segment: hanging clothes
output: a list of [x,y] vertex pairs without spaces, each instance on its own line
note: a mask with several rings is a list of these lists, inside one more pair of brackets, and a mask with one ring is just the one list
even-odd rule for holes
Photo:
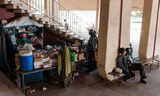
[[61,55],[62,54],[58,53],[58,75],[60,75],[62,71],[62,60]]
[[76,53],[72,51],[70,51],[71,62],[75,62],[76,60]]
[[65,55],[66,53],[65,58],[65,76],[68,77],[71,72],[71,66],[70,53],[69,47],[66,47],[65,50]]

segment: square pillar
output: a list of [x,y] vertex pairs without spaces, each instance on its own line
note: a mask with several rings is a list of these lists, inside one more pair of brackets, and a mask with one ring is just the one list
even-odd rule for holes
[[59,0],[53,0],[52,9],[52,16],[55,21],[59,21],[60,23],[60,17],[61,19],[60,14],[60,6],[58,4]]
[[121,0],[101,0],[100,15],[99,33],[99,37],[98,52],[98,59],[97,66],[99,73],[101,77],[106,78],[106,73],[110,72],[115,66],[116,62],[117,51],[118,47],[119,36],[119,32],[120,12],[120,8]]
[[122,18],[121,22],[122,20],[121,25],[121,33],[120,40],[121,38],[120,43],[120,47],[125,47],[125,48],[129,47],[130,41],[130,20],[131,16],[132,4],[132,0],[121,0],[123,1],[122,4]]
[[142,58],[151,58],[153,56],[154,44],[155,34],[157,24],[156,26],[156,24],[157,18],[156,20],[157,16],[158,6],[159,0],[144,0],[143,18],[142,25],[142,29],[140,42],[139,53],[139,57]]
[[[119,42],[121,46],[129,46],[129,31],[131,8],[131,0],[123,0],[123,3],[122,0],[101,0],[100,7],[100,14],[99,31],[99,35],[98,52],[97,66],[99,73],[99,75],[104,78],[108,77],[106,75],[106,74],[112,71],[115,66],[116,68],[116,59],[118,55]],[[120,35],[120,31],[121,29],[121,33]]]
[[159,9],[157,15],[158,13],[157,17],[158,21],[157,19],[157,29],[155,35],[155,46],[154,44],[155,47],[154,52],[154,56],[159,55],[160,55],[160,0],[159,3]]

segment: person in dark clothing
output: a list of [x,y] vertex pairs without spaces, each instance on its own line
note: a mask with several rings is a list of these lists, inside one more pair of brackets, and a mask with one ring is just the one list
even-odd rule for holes
[[88,57],[87,60],[89,64],[88,69],[90,70],[88,71],[92,71],[95,70],[97,66],[96,65],[96,61],[95,54],[97,50],[98,43],[97,32],[92,29],[89,31],[89,33],[90,37],[86,48]]
[[140,83],[147,84],[147,82],[143,79],[147,78],[145,74],[144,68],[141,63],[135,62],[134,63],[132,59],[130,62],[129,55],[126,54],[126,52],[125,48],[120,48],[119,50],[119,54],[117,60],[117,66],[122,69],[123,73],[125,74],[124,79],[125,80],[129,79],[133,77],[134,77],[134,73],[131,71],[139,71],[140,73],[140,75],[141,79],[140,77]]
[[133,52],[133,48],[131,43],[128,45],[131,47],[129,47],[131,51],[132,54]]
[[33,44],[34,48],[39,49],[43,49],[43,33],[39,33],[35,38],[33,41]]

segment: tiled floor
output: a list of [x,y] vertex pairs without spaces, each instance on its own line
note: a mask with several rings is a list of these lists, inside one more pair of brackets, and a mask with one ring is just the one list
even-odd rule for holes
[[79,79],[75,81],[73,85],[68,88],[65,89],[65,88],[58,87],[54,85],[49,84],[47,85],[43,84],[49,89],[46,91],[42,91],[42,86],[34,93],[27,96],[160,96],[160,69],[154,68],[153,68],[152,72],[146,72],[148,77],[146,80],[149,83],[147,84],[140,84],[139,81],[139,76],[138,72],[136,75],[136,79],[135,80],[131,80],[127,82],[124,82],[123,86],[119,87],[117,82],[110,82],[103,80],[98,77],[97,72],[94,72],[87,75],[83,76]]

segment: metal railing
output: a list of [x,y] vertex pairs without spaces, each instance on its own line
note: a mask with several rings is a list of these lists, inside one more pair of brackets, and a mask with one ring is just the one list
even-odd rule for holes
[[68,34],[71,34],[82,39],[88,40],[89,36],[88,32],[88,28],[91,28],[91,25],[90,25],[81,19],[81,18],[74,14],[69,10],[65,8],[55,0],[8,0],[11,1],[20,1],[20,2],[22,6],[22,8],[24,4],[28,6],[29,6],[30,9],[28,10],[32,11],[32,14],[36,14],[43,15],[47,20],[48,18],[49,23],[52,24],[57,25],[61,30],[65,29],[65,23],[64,21],[65,19],[68,25]]

